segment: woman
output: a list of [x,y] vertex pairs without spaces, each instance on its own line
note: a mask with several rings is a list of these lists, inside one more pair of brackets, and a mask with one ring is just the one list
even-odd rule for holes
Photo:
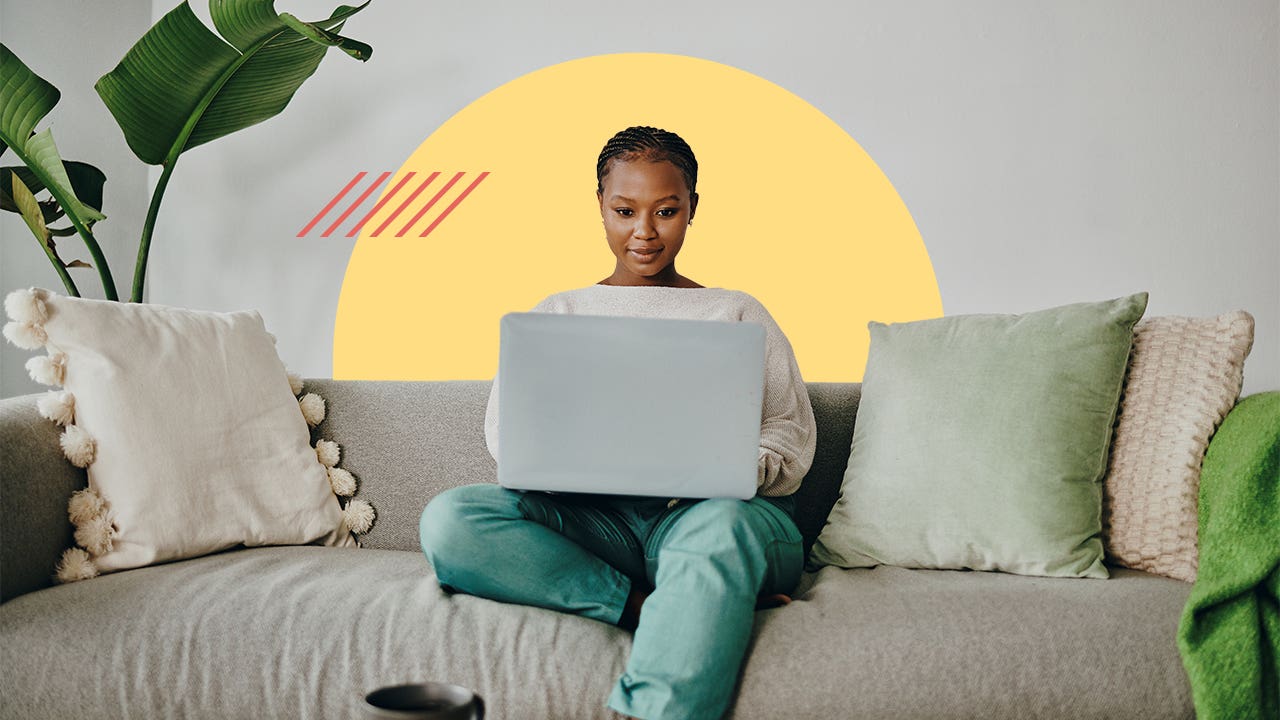
[[[615,711],[636,718],[716,718],[728,708],[751,632],[758,597],[784,602],[799,580],[802,563],[801,536],[792,518],[794,493],[813,460],[817,424],[789,342],[763,306],[746,292],[706,287],[676,272],[675,261],[698,205],[696,160],[689,146],[674,133],[642,125],[618,132],[605,146],[597,161],[597,194],[608,244],[616,259],[614,272],[594,285],[545,297],[532,311],[758,322],[766,328],[766,367],[757,496],[748,501],[721,498],[701,500],[512,491],[491,483],[454,488],[435,497],[421,515],[421,543],[442,587],[454,591],[573,613],[635,629],[631,655],[606,704]],[[497,459],[497,383],[495,378],[485,420],[486,443]]]

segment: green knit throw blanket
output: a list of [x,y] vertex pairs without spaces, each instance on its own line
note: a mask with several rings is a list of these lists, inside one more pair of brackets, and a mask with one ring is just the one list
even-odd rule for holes
[[1199,495],[1199,564],[1197,578],[1181,617],[1177,641],[1190,681],[1198,720],[1259,720],[1280,718],[1280,522],[1280,391],[1247,396],[1231,411],[1211,440],[1202,467]]

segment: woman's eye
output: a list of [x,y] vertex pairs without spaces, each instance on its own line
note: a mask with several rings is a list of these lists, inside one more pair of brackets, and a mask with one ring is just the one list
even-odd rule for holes
[[[661,216],[665,217],[669,217],[676,214],[677,210],[673,208],[664,208],[658,211]],[[664,215],[663,213],[668,213]]]
[[632,211],[628,208],[616,208],[615,211],[619,214],[624,216],[629,216]]

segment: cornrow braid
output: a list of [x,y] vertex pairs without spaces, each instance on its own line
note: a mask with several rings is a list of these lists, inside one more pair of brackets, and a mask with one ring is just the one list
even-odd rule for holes
[[641,159],[653,162],[669,161],[680,171],[685,180],[691,195],[696,193],[697,161],[690,146],[675,133],[649,126],[632,126],[615,134],[605,145],[598,158],[597,169],[598,192],[603,192],[603,180],[610,170],[610,160],[625,161]]

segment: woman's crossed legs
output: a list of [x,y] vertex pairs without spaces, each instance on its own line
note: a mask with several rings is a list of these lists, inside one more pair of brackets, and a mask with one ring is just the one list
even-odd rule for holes
[[654,587],[637,626],[627,667],[607,701],[609,708],[640,718],[718,718],[728,706],[751,632],[756,598],[759,593],[789,593],[798,582],[802,566],[802,541],[793,521],[772,499],[683,501],[671,508],[664,499],[509,491],[491,483],[453,488],[434,498],[421,515],[421,543],[442,587],[500,601],[544,607],[618,624],[633,584],[648,583]]

